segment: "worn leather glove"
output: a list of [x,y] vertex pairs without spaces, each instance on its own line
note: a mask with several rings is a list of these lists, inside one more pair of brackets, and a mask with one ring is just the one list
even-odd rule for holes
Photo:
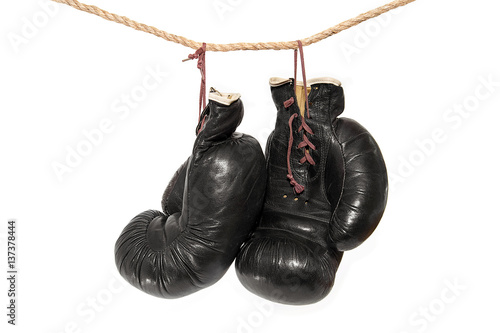
[[386,205],[388,184],[385,164],[378,145],[366,129],[352,119],[338,117],[344,110],[344,93],[339,81],[329,78],[308,80],[307,89],[309,102],[306,109],[303,83],[297,81],[295,93],[293,79],[272,78],[270,82],[272,95],[278,114],[274,132],[270,135],[266,149],[267,171],[267,188],[262,216],[256,230],[242,248],[236,260],[236,272],[241,283],[250,291],[266,299],[287,304],[307,304],[317,302],[326,296],[333,287],[335,275],[344,251],[355,248],[368,238],[380,221]]
[[201,115],[192,154],[174,175],[163,196],[162,204],[163,212],[150,210],[137,215],[124,229],[116,242],[115,251],[116,265],[121,275],[132,285],[145,292],[158,297],[175,298],[190,294],[213,284],[221,278],[234,260],[241,245],[255,226],[261,212],[265,192],[266,180],[265,159],[259,144],[253,137],[234,132],[243,118],[243,105],[238,94],[224,94],[214,91],[209,94],[209,103]]

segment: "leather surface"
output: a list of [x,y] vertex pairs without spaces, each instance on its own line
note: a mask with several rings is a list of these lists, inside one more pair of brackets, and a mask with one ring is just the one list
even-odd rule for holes
[[266,180],[265,159],[259,144],[253,137],[234,132],[243,117],[243,106],[240,99],[227,106],[210,100],[200,119],[206,116],[203,128],[196,138],[192,154],[175,174],[164,193],[162,201],[163,212],[151,210],[137,215],[125,228],[117,240],[115,247],[115,258],[117,267],[121,275],[130,283],[146,293],[163,298],[176,298],[190,294],[213,284],[223,276],[233,261],[241,245],[255,227],[261,212],[265,192]]
[[263,212],[258,227],[242,248],[236,260],[236,271],[239,279],[246,288],[257,295],[276,302],[299,305],[317,302],[327,295],[333,287],[336,272],[344,251],[358,246],[374,231],[382,216],[387,201],[387,173],[380,149],[370,134],[354,120],[338,117],[344,110],[344,96],[342,87],[329,83],[312,83],[309,98],[310,118],[305,120],[315,135],[307,135],[317,150],[309,149],[316,165],[300,162],[306,148],[297,148],[298,143],[302,141],[303,131],[299,132],[300,116],[292,122],[293,140],[290,161],[294,179],[305,187],[302,193],[296,195],[287,177],[287,151],[290,132],[288,120],[295,113],[300,114],[299,107],[296,102],[287,108],[283,104],[292,96],[297,101],[293,87],[293,79],[271,88],[272,96],[277,109],[277,117],[275,129],[269,138],[266,149],[267,187]]

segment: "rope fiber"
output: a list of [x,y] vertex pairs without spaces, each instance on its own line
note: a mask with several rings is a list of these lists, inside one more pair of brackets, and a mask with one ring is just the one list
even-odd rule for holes
[[[203,46],[203,42],[197,42],[182,36],[169,33],[152,26],[137,22],[129,18],[108,12],[96,6],[84,4],[76,0],[52,0],[52,1],[68,5],[76,9],[93,14],[110,21],[122,24],[137,30],[152,34],[171,42],[177,43],[196,50]],[[338,24],[309,37],[300,40],[303,46],[307,46],[318,42],[340,32],[355,26],[367,20],[378,16],[396,8],[404,6],[417,0],[396,0],[386,4]],[[297,48],[297,40],[281,42],[237,43],[222,44],[206,43],[206,51],[213,51],[224,52],[242,50],[288,50]]]

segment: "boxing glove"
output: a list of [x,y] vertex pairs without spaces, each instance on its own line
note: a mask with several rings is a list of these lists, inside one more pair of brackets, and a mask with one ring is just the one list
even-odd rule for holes
[[192,154],[177,171],[164,192],[162,203],[163,212],[151,210],[139,214],[124,228],[115,245],[115,261],[120,274],[132,285],[149,294],[165,298],[175,298],[187,295],[213,284],[223,276],[233,261],[241,245],[255,226],[261,212],[265,191],[266,181],[265,158],[257,140],[250,136],[234,132],[243,118],[243,105],[238,94],[222,94],[213,90],[209,95],[209,101],[200,118]]
[[[275,129],[269,137],[266,150],[267,176],[267,188],[262,216],[256,229],[238,254],[235,265],[238,278],[248,290],[268,300],[288,304],[310,304],[323,299],[332,289],[336,273],[344,251],[355,248],[368,238],[380,221],[386,205],[387,195],[387,174],[385,164],[378,145],[366,129],[352,119],[337,117],[344,111],[344,93],[339,81],[331,78],[320,78],[307,81],[307,88],[299,81],[294,92],[294,79],[271,78],[271,94],[277,109],[277,117]],[[305,104],[304,89],[307,89],[308,109]]]

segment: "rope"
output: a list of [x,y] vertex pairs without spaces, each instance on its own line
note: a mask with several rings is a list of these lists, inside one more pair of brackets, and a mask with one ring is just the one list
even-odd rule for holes
[[[134,29],[155,35],[168,41],[180,44],[193,49],[199,49],[204,44],[184,37],[169,33],[152,26],[137,22],[124,16],[122,16],[105,11],[96,6],[83,4],[76,0],[52,0],[52,1],[68,5],[79,10],[96,15],[107,20],[125,25]],[[320,41],[340,32],[355,26],[367,20],[378,16],[396,8],[406,5],[416,0],[396,0],[391,2],[350,19],[327,29],[309,37],[300,40],[304,47]],[[297,48],[297,40],[292,41],[280,42],[238,43],[220,44],[206,43],[206,51],[216,51],[223,52],[241,50],[285,50]]]

